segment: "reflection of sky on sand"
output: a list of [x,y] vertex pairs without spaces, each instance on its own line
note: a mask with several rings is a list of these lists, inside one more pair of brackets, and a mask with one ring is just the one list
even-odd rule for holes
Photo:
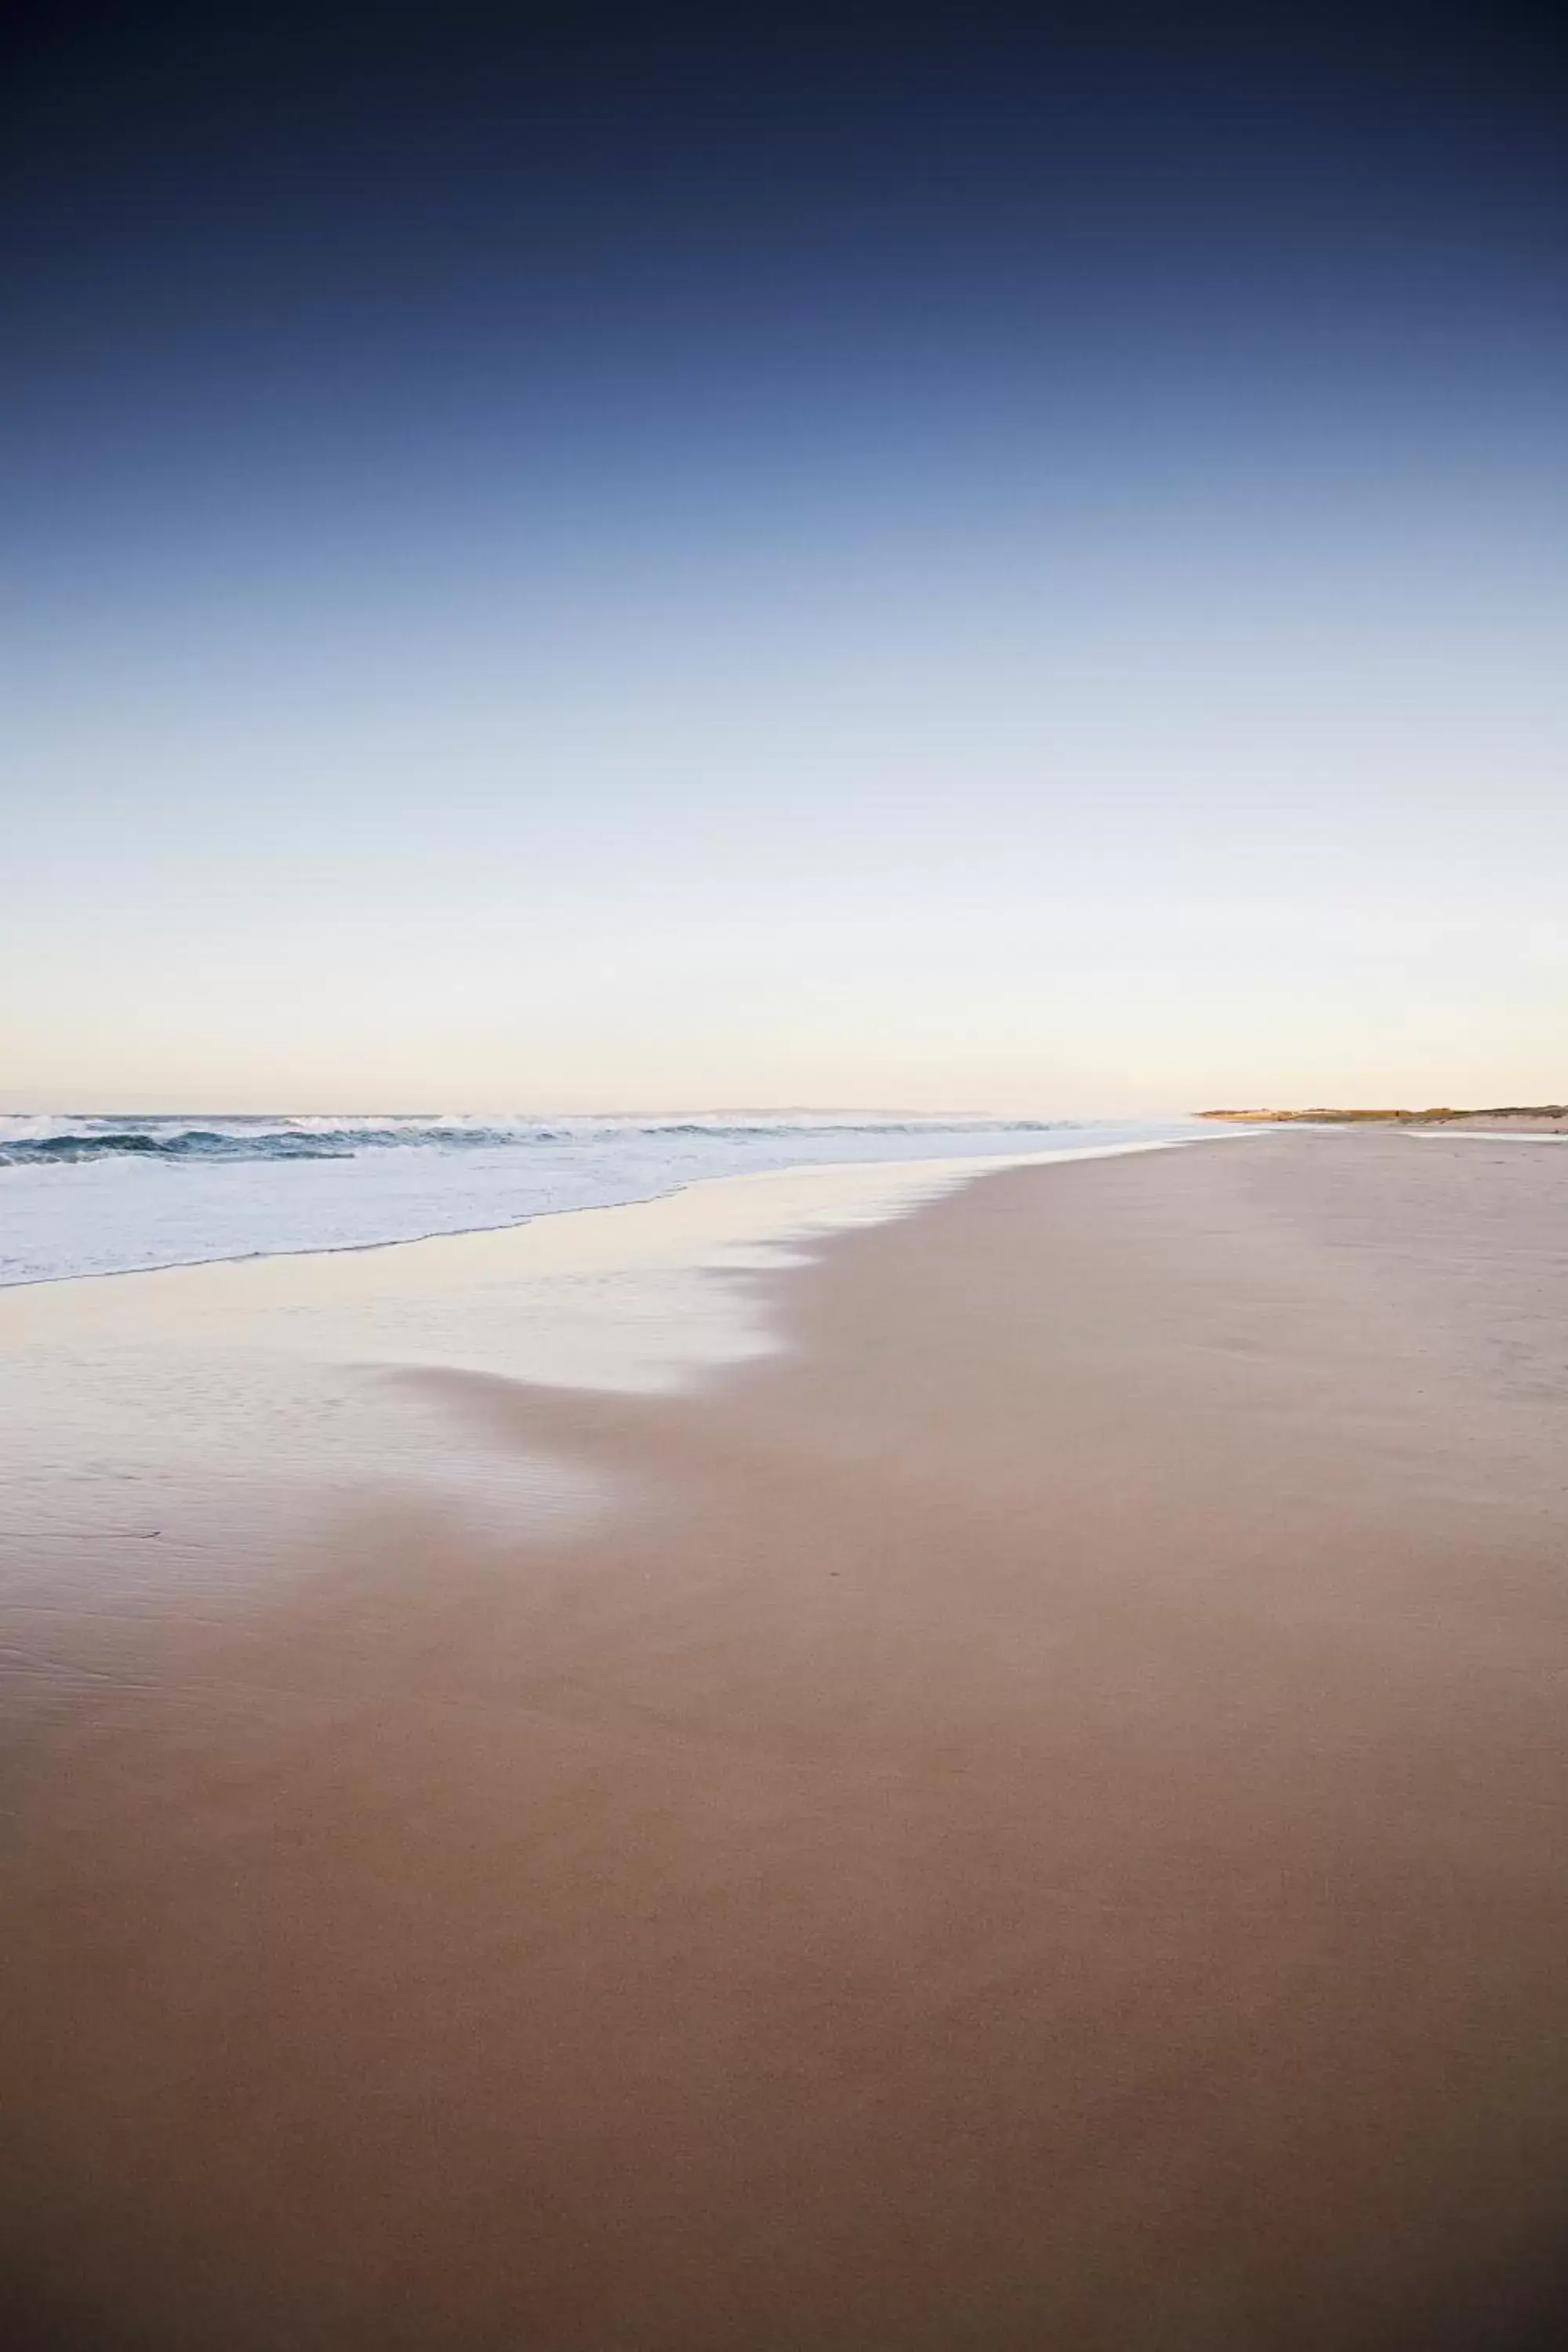
[[267,1312],[270,1331],[293,1349],[394,1365],[469,1369],[549,1385],[643,1392],[680,1388],[711,1369],[768,1354],[780,1343],[758,1276],[803,1262],[817,1239],[904,1213],[999,1164],[958,1160],[796,1170],[713,1181],[649,1202],[538,1220],[522,1228],[433,1240],[395,1252],[358,1254],[331,1260],[330,1295],[279,1297]]
[[[646,1391],[681,1387],[719,1366],[766,1355],[780,1344],[761,1276],[803,1260],[822,1237],[901,1213],[999,1165],[960,1160],[826,1167],[719,1180],[647,1203],[541,1218],[524,1226],[350,1253],[245,1261],[15,1289],[0,1294],[0,1401],[21,1468],[0,1503],[0,1591],[9,1608],[76,1611],[96,1594],[120,1606],[230,1590],[286,1553],[289,1538],[367,1498],[458,1510],[479,1531],[512,1532],[592,1517],[607,1500],[578,1469],[493,1444],[437,1395],[384,1374],[403,1368],[458,1368],[560,1386]],[[1095,1155],[1079,1150],[1026,1155],[1011,1165]]]

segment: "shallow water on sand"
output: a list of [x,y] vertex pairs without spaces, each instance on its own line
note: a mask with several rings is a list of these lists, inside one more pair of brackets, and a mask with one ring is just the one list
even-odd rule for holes
[[0,1114],[0,1286],[289,1253],[375,1246],[437,1234],[511,1226],[530,1218],[650,1200],[705,1181],[816,1165],[926,1161],[942,1156],[1002,1162],[1023,1151],[1187,1137],[1203,1132],[1193,1120],[1094,1123],[1068,1120],[954,1120],[800,1113],[681,1118],[479,1119],[32,1118]]
[[[789,1170],[700,1183],[655,1201],[534,1219],[523,1225],[371,1249],[247,1260],[0,1290],[0,1404],[16,1467],[0,1493],[0,1604],[59,1613],[96,1592],[117,1607],[162,1605],[275,1573],[304,1526],[364,1491],[454,1507],[476,1525],[555,1527],[593,1518],[607,1496],[582,1468],[485,1440],[435,1391],[403,1373],[458,1370],[566,1388],[666,1391],[777,1347],[764,1277],[802,1258],[826,1234],[899,1215],[999,1164],[963,1159]],[[1016,1165],[1162,1147],[1122,1143],[1016,1155]]]

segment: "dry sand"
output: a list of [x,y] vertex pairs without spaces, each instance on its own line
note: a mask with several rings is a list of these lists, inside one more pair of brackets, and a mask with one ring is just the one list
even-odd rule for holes
[[14,1740],[7,1821],[0,2183],[11,2341],[75,2352],[1327,2352],[1550,2343],[1568,2153],[1568,1156],[1365,1133],[1267,1135],[1169,1154],[992,1175],[910,1218],[830,1242],[809,1269],[767,1276],[794,1347],[678,1396],[597,1396],[450,1371],[407,1377],[486,1445],[551,1450],[609,1480],[616,1507],[584,1524],[479,1532],[457,1511],[364,1496],[290,1554],[289,1580],[94,1633],[92,1660]]

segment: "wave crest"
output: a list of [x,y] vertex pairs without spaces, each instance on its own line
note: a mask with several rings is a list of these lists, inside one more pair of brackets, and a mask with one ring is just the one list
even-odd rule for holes
[[275,1118],[251,1116],[196,1120],[173,1116],[142,1118],[94,1117],[65,1120],[21,1117],[0,1118],[0,1167],[65,1167],[108,1159],[178,1162],[321,1160],[352,1158],[363,1153],[405,1150],[444,1152],[592,1143],[637,1137],[739,1141],[855,1135],[1035,1134],[1074,1128],[1076,1121],[1056,1119],[801,1113],[696,1115],[599,1115],[546,1119],[410,1116]]

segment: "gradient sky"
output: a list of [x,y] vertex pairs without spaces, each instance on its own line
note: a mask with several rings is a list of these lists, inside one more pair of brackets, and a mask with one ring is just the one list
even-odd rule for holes
[[1547,14],[1499,6],[1295,12],[1038,11],[1030,35],[987,11],[795,13],[735,31],[735,11],[489,10],[285,5],[255,21],[209,9],[55,8],[15,37],[5,73],[0,361],[0,1102],[39,1108],[601,1108],[795,1103],[1088,1112],[1257,1100],[1502,1101],[1568,1097],[1568,74]]

